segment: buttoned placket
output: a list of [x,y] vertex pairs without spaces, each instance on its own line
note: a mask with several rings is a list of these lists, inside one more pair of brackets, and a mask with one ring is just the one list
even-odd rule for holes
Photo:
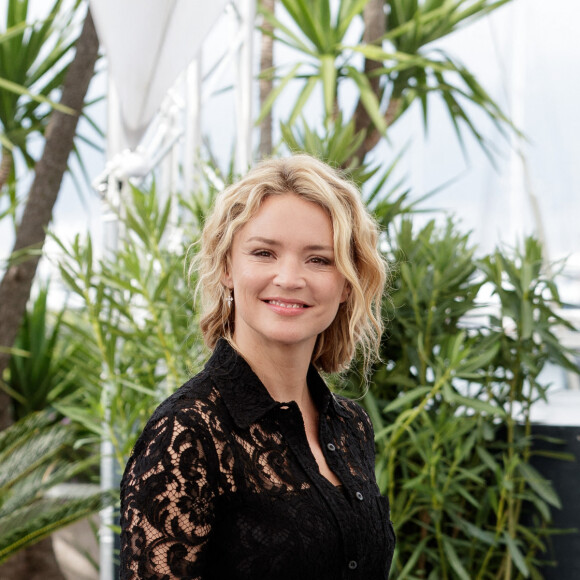
[[[288,449],[307,477],[309,490],[317,504],[321,502],[328,508],[329,524],[335,528],[342,551],[341,575],[337,578],[362,580],[368,577],[368,564],[364,557],[369,537],[359,531],[368,528],[368,518],[378,491],[373,480],[367,478],[372,475],[372,468],[367,472],[368,466],[362,466],[361,476],[353,475],[350,464],[352,458],[361,456],[357,441],[361,434],[350,430],[351,421],[356,420],[349,405],[330,392],[314,368],[310,368],[307,380],[320,414],[319,437],[322,452],[330,468],[338,477],[343,485],[343,489],[338,489],[322,475],[307,440],[303,419],[298,406],[295,402],[279,403],[272,399],[265,388],[243,360],[237,360],[236,381],[216,381],[216,386],[219,390],[237,427],[243,430],[266,419],[268,426],[263,432],[281,438],[283,446]],[[217,356],[209,368],[216,373],[215,380],[222,374],[229,377],[228,365],[234,364],[224,356],[222,360]],[[232,348],[223,341],[220,350],[226,354]],[[349,445],[343,448],[344,441],[349,441]]]
[[[358,558],[358,536],[347,534],[352,529],[351,520],[353,511],[358,512],[360,505],[364,500],[364,496],[361,490],[352,491],[352,482],[346,468],[340,465],[341,460],[340,451],[336,443],[330,440],[329,430],[326,422],[327,418],[322,412],[320,416],[319,433],[320,443],[326,460],[329,466],[341,481],[344,493],[336,488],[330,481],[321,474],[318,466],[307,441],[303,420],[299,408],[295,402],[279,405],[279,410],[284,414],[280,426],[282,433],[286,435],[286,428],[291,429],[298,427],[299,438],[287,438],[289,445],[303,469],[310,475],[313,486],[324,500],[336,522],[342,541],[345,558],[343,580],[362,578]],[[328,497],[330,493],[336,494],[334,501],[329,501]],[[300,448],[292,449],[294,441],[299,442]]]
[[[356,512],[361,508],[357,504],[364,501],[364,494],[359,490],[353,492],[351,479],[346,468],[341,469],[339,464],[342,460],[342,451],[336,442],[328,441],[325,446],[328,451],[324,454],[330,468],[334,471],[339,471],[345,474],[343,484],[345,494],[349,497],[350,510],[341,510],[334,515],[340,523],[340,528],[343,532],[343,539],[345,548],[344,552],[347,558],[344,578],[358,578],[360,574],[357,549],[356,551],[358,537],[345,537],[346,532],[353,528],[348,525],[348,521],[351,516],[352,510]],[[321,416],[321,422],[319,428],[319,436],[322,442],[331,436],[328,433],[328,426]]]

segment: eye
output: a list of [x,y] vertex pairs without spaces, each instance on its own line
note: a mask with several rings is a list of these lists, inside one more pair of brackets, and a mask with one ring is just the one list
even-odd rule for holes
[[265,258],[270,257],[273,255],[271,251],[267,250],[259,249],[261,250],[256,250],[251,252],[252,257],[253,256],[259,257],[263,257]]
[[320,256],[315,256],[311,258],[310,257],[310,262],[315,264],[328,266],[332,264],[331,260],[327,258]]

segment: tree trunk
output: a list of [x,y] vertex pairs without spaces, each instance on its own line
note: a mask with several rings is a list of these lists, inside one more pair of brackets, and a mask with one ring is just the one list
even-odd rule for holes
[[[377,42],[386,32],[385,0],[370,0],[366,5],[363,12],[364,28],[362,41],[366,44]],[[366,155],[376,144],[380,140],[381,136],[373,124],[361,100],[358,101],[354,114],[355,126],[355,132],[366,131],[365,139],[353,156],[362,164]],[[382,67],[382,63],[365,58],[364,74],[368,79],[373,90],[380,103],[383,93],[379,76],[370,76],[373,71]],[[390,102],[385,117],[388,126],[393,119],[393,108]]]
[[[0,379],[7,366],[10,356],[5,350],[12,347],[20,327],[30,293],[37,266],[63,176],[67,168],[68,157],[73,148],[77,124],[98,55],[98,41],[90,12],[88,12],[76,46],[76,53],[69,67],[62,90],[61,103],[79,113],[71,115],[54,110],[47,128],[44,151],[35,168],[35,177],[30,190],[22,218],[17,231],[12,256],[20,254],[9,266],[0,284]],[[50,539],[34,546],[11,559],[0,568],[0,579],[5,580],[65,580],[55,561]],[[0,429],[5,429],[12,421],[9,397],[0,389]]]
[[[260,107],[262,108],[273,87],[272,77],[270,71],[273,66],[273,37],[263,32],[261,36],[260,79],[259,83],[260,101]],[[271,110],[260,125],[260,145],[259,150],[260,158],[269,157],[272,153],[272,114]],[[264,9],[270,12],[274,13],[275,9],[275,0],[261,0],[261,4]],[[264,20],[261,27],[272,32],[273,27],[268,21]]]
[[2,147],[1,153],[0,168],[0,192],[8,181],[13,168],[13,156],[11,151],[7,147]]

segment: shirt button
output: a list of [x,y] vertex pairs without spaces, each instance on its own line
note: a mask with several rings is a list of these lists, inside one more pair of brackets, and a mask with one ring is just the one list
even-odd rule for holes
[[327,445],[327,449],[332,452],[334,452],[336,449],[335,445],[332,443],[328,443]]
[[363,494],[359,491],[355,494],[358,500],[362,501],[364,498]]
[[349,569],[351,570],[355,570],[357,567],[357,562],[353,560],[351,560],[348,564]]

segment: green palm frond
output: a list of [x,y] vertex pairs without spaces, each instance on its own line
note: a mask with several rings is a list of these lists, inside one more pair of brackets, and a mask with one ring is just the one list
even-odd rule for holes
[[93,467],[98,458],[80,461],[73,459],[71,451],[77,436],[73,426],[57,420],[54,413],[43,412],[30,415],[0,433],[0,563],[19,550],[47,536],[56,530],[95,512],[114,501],[113,495],[101,492],[97,486],[81,487],[82,493],[72,492],[56,493],[57,487]]
[[103,493],[93,493],[84,497],[71,497],[42,499],[24,507],[15,510],[10,514],[0,519],[2,530],[0,534],[0,564],[20,550],[37,542],[58,530],[98,511],[111,502],[111,496]]
[[[458,30],[502,7],[508,0],[385,0],[386,35],[372,43],[353,43],[351,33],[361,21],[368,0],[344,0],[336,6],[325,0],[280,0],[280,7],[286,14],[278,16],[262,9],[262,17],[273,26],[273,31],[262,30],[294,52],[293,60],[265,73],[274,80],[274,87],[257,120],[257,125],[265,118],[290,86],[299,86],[298,94],[284,122],[291,126],[305,112],[310,101],[321,96],[325,123],[332,126],[341,107],[337,96],[343,86],[355,91],[355,98],[370,119],[372,127],[381,136],[385,136],[389,127],[416,101],[421,104],[425,128],[429,117],[429,103],[434,95],[442,98],[459,141],[462,146],[464,130],[472,134],[492,160],[493,145],[478,128],[469,113],[469,105],[476,105],[502,133],[516,130],[500,107],[478,82],[473,74],[455,58],[438,48],[435,42],[451,35]],[[369,70],[361,64],[366,60],[378,63]]]
[[10,0],[6,3],[6,29],[0,32],[0,139],[4,154],[12,160],[13,155],[18,154],[29,168],[36,162],[29,146],[29,137],[35,134],[44,134],[51,111],[57,109],[66,113],[75,114],[72,110],[57,103],[79,28],[76,21],[77,8],[82,4],[77,0],[72,4],[57,0],[48,5],[45,18],[32,22],[28,1]]
[[[290,81],[300,81],[303,85],[291,115],[292,120],[298,118],[312,95],[315,86],[321,86],[325,116],[330,119],[334,116],[338,86],[344,77],[356,82],[361,80],[358,75],[354,75],[352,67],[344,69],[351,55],[343,47],[347,35],[353,23],[361,14],[368,0],[340,0],[337,10],[333,10],[333,3],[328,0],[281,0],[281,4],[293,26],[287,26],[284,18],[280,19],[265,9],[261,9],[262,17],[273,26],[273,33],[263,29],[264,34],[271,34],[276,42],[284,44],[296,52],[297,57],[294,64],[286,71],[282,68],[277,69],[276,77],[279,81],[273,91],[272,97],[266,101],[257,121],[258,124],[270,111],[276,99]],[[380,130],[384,131],[382,120],[377,107],[369,100],[369,113]]]
[[65,399],[79,388],[79,372],[73,361],[75,353],[83,346],[79,341],[65,338],[66,328],[63,324],[66,307],[55,313],[51,312],[47,302],[49,286],[42,287],[25,315],[18,335],[14,344],[14,350],[9,365],[10,372],[5,384],[5,388],[15,400],[15,413],[17,420],[30,413],[50,407],[56,401]]

